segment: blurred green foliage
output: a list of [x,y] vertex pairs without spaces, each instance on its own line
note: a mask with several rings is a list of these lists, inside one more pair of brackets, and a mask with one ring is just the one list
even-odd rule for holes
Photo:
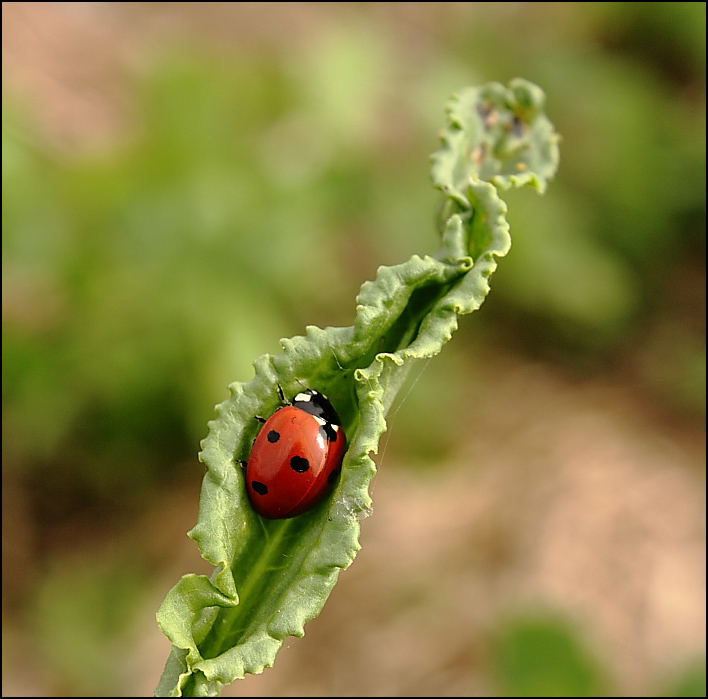
[[[494,277],[493,292],[475,324],[475,344],[501,342],[563,362],[611,369],[624,356],[640,384],[668,406],[700,418],[705,412],[705,3],[464,3],[407,34],[403,23],[362,6],[335,10],[320,32],[289,49],[243,44],[231,53],[182,43],[143,66],[134,86],[135,130],[113,148],[82,155],[63,154],[48,144],[23,101],[9,92],[3,98],[3,471],[24,485],[45,546],[52,546],[51,529],[81,514],[104,527],[147,505],[165,484],[184,479],[186,461],[199,479],[196,454],[214,404],[225,397],[228,382],[251,378],[250,364],[260,353],[278,351],[277,338],[302,332],[306,324],[350,324],[359,285],[378,267],[437,249],[433,223],[437,197],[428,180],[428,161],[448,94],[462,85],[521,76],[541,85],[549,98],[548,111],[564,139],[560,175],[542,202],[530,193],[511,193],[509,211],[514,246]],[[420,399],[412,398],[396,422],[397,442],[411,460],[439,459],[460,430],[436,408],[475,383],[462,334]],[[520,695],[535,685],[521,635],[507,658]],[[563,687],[596,681],[570,644],[544,636],[578,671]],[[89,636],[94,644],[115,631],[110,623]],[[99,574],[85,578],[85,585],[102,585]]]
[[695,661],[686,666],[682,671],[674,673],[674,675],[669,681],[665,682],[665,689],[659,696],[672,697],[706,697],[706,665],[704,660],[702,661]]
[[[582,629],[551,609],[538,609],[534,611],[520,612],[504,620],[495,631],[489,645],[489,668],[498,696],[521,697],[588,697],[617,696],[616,692],[610,690],[610,679],[605,665],[591,647]],[[693,661],[673,673],[671,678],[647,678],[647,688],[662,687],[657,696],[676,697],[701,697],[706,695],[706,681],[705,662]]]
[[123,551],[114,551],[103,559],[79,554],[63,555],[50,562],[42,583],[37,592],[31,626],[35,643],[34,650],[48,667],[62,667],[62,680],[68,688],[85,696],[111,696],[122,687],[130,691],[130,678],[124,677],[125,669],[115,658],[140,641],[133,622],[135,608],[149,602],[149,578],[146,570],[137,565],[134,551],[127,548]]
[[496,638],[491,645],[493,673],[497,683],[499,696],[520,697],[591,697],[606,696],[605,679],[600,665],[582,641],[580,633],[565,620],[547,612],[534,615],[519,616],[509,620],[498,629]]

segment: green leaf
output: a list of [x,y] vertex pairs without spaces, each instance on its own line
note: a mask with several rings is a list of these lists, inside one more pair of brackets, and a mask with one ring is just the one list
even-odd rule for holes
[[432,175],[434,183],[453,201],[467,209],[464,191],[469,181],[486,180],[503,190],[528,184],[543,194],[549,179],[554,176],[559,160],[558,137],[552,124],[543,112],[545,96],[540,87],[517,77],[507,86],[494,82],[481,87],[469,87],[453,95],[447,106],[449,125],[442,133],[443,146],[433,157]]
[[[376,453],[388,410],[415,361],[436,355],[458,326],[458,316],[478,309],[489,291],[488,279],[511,246],[504,204],[497,190],[526,184],[542,190],[557,166],[557,137],[542,111],[543,93],[533,84],[517,79],[507,88],[495,83],[483,88],[468,88],[452,98],[448,111],[449,124],[442,134],[443,147],[433,158],[433,181],[444,193],[441,221],[442,246],[435,256],[414,256],[404,264],[379,268],[375,281],[364,283],[358,296],[354,326],[342,328],[308,326],[305,335],[282,340],[283,353],[263,356],[256,361],[254,380],[230,385],[231,396],[217,407],[199,458],[206,464],[197,524],[189,534],[199,545],[203,557],[216,567],[211,579],[188,575],[170,591],[158,614],[158,622],[174,646],[156,694],[163,696],[216,696],[223,685],[272,665],[286,636],[303,636],[305,623],[319,614],[341,571],[351,564],[359,548],[359,520],[372,511],[368,487],[376,469],[370,453]],[[278,384],[289,398],[307,386],[327,394],[340,416],[349,443],[340,479],[332,495],[312,510],[290,520],[261,519],[249,505],[239,460],[246,460],[260,425],[254,416],[271,414],[278,406]]]

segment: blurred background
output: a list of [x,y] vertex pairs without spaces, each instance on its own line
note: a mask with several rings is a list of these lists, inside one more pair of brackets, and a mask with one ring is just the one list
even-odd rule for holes
[[200,483],[199,442],[230,381],[252,379],[252,361],[309,325],[350,325],[359,288],[379,267],[438,249],[428,156],[437,148],[445,101],[459,87],[520,76],[538,83],[548,95],[548,114],[562,135],[560,172],[544,198],[526,190],[508,195],[513,248],[492,279],[492,294],[436,359],[420,366],[392,412],[373,483],[374,515],[362,522],[362,550],[302,639],[288,639],[273,668],[229,687],[227,696],[626,695],[705,696],[705,3],[9,3],[3,3],[2,453],[3,696],[147,696],[154,690],[170,648],[153,617],[167,590],[186,572],[211,573],[185,534],[196,521]]

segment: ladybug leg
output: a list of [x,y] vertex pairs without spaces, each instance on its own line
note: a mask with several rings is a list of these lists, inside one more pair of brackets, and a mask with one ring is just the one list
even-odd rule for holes
[[241,468],[245,469],[247,465],[247,461],[238,459],[235,459],[235,462],[241,466]]
[[268,420],[260,416],[256,415],[254,416],[256,420],[262,423],[264,423]]
[[277,384],[277,390],[282,403],[287,404],[289,402],[285,399],[284,394],[282,388],[280,384]]

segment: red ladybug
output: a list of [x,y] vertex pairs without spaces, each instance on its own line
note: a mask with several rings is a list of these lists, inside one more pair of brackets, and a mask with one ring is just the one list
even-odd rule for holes
[[[274,519],[294,517],[312,508],[329,493],[341,471],[341,466],[346,446],[346,439],[338,415],[326,397],[317,391],[307,389],[296,396],[292,402],[278,409],[265,423],[254,442],[246,468],[246,488],[252,506],[259,515]],[[279,386],[280,397],[285,401]]]

